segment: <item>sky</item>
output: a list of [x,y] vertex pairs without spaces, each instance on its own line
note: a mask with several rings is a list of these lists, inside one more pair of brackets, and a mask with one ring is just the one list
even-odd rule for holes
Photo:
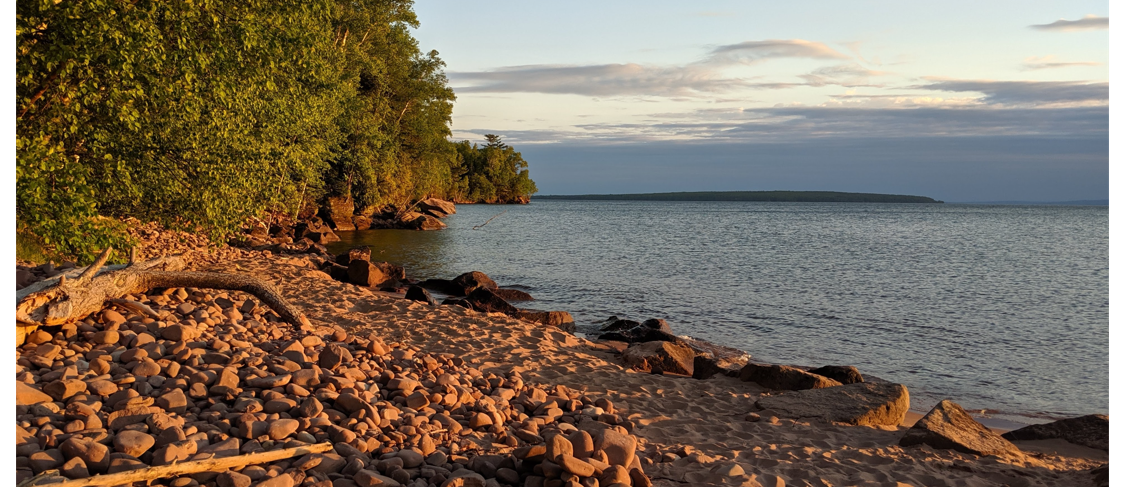
[[438,50],[457,96],[452,128],[455,139],[479,140],[487,133],[497,134],[522,153],[541,194],[740,190],[825,190],[925,195],[947,201],[1058,201],[1109,198],[1109,15],[1107,2],[1063,1],[920,2],[894,1],[740,2],[499,2],[493,5],[438,0],[414,4],[421,24],[414,33],[424,51]]

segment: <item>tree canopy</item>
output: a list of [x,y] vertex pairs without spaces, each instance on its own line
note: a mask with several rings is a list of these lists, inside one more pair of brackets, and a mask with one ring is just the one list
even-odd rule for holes
[[428,195],[486,202],[507,202],[536,192],[520,154],[507,147],[472,149],[481,153],[481,163],[449,138],[454,93],[449,87],[437,51],[422,52],[410,31],[419,25],[410,1],[287,0],[87,1],[28,0],[17,3],[17,232],[33,235],[62,254],[89,258],[98,247],[127,245],[125,234],[112,217],[131,216],[177,226],[199,226],[217,239],[233,231],[248,217],[270,209],[292,214],[306,201],[317,201],[326,195],[352,196],[362,209],[409,202]]

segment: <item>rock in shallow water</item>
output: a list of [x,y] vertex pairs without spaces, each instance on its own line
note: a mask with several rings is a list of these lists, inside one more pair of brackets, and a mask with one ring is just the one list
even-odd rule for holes
[[1072,443],[1109,452],[1109,416],[1095,414],[1061,420],[1050,423],[1029,426],[1002,434],[1002,438],[1014,441],[1027,440],[1062,439]]

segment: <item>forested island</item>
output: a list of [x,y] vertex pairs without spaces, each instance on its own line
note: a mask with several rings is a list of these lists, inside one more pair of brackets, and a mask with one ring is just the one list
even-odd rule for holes
[[816,202],[879,203],[943,203],[942,201],[920,196],[820,191],[729,191],[725,192],[678,192],[656,193],[622,194],[556,195],[535,195],[533,199],[566,200],[625,200],[648,201],[738,201],[771,202]]
[[492,134],[477,143],[451,140],[450,124],[454,98],[437,51],[422,52],[411,31],[419,25],[411,1],[361,2],[344,0],[189,2],[18,2],[17,9],[16,146],[17,241],[32,241],[56,255],[89,260],[99,248],[131,246],[121,219],[131,217],[199,231],[219,242],[251,217],[270,212],[293,217],[315,213],[332,201],[352,201],[355,213],[368,216],[377,211],[401,212],[428,197],[463,203],[525,203],[537,191],[521,154]]

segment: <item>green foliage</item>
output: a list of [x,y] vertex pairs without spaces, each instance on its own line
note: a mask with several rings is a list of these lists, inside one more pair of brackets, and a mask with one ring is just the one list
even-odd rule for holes
[[[17,217],[22,227],[61,254],[90,259],[103,246],[126,247],[129,243],[114,217],[131,216],[185,228],[199,228],[217,240],[236,229],[246,217],[271,209],[292,213],[305,201],[328,195],[353,195],[362,206],[407,202],[425,196],[468,195],[470,183],[449,131],[454,96],[442,72],[444,65],[436,51],[421,52],[409,29],[418,25],[411,1],[285,0],[86,1],[29,0],[17,3]],[[494,200],[527,186],[510,186],[490,172]]]
[[508,203],[528,201],[537,189],[526,168],[528,165],[520,153],[504,143],[498,135],[486,134],[486,144],[480,148],[468,141],[455,143],[459,163],[456,167],[455,179],[468,182],[467,186],[456,187],[453,197],[459,200],[488,203]]

